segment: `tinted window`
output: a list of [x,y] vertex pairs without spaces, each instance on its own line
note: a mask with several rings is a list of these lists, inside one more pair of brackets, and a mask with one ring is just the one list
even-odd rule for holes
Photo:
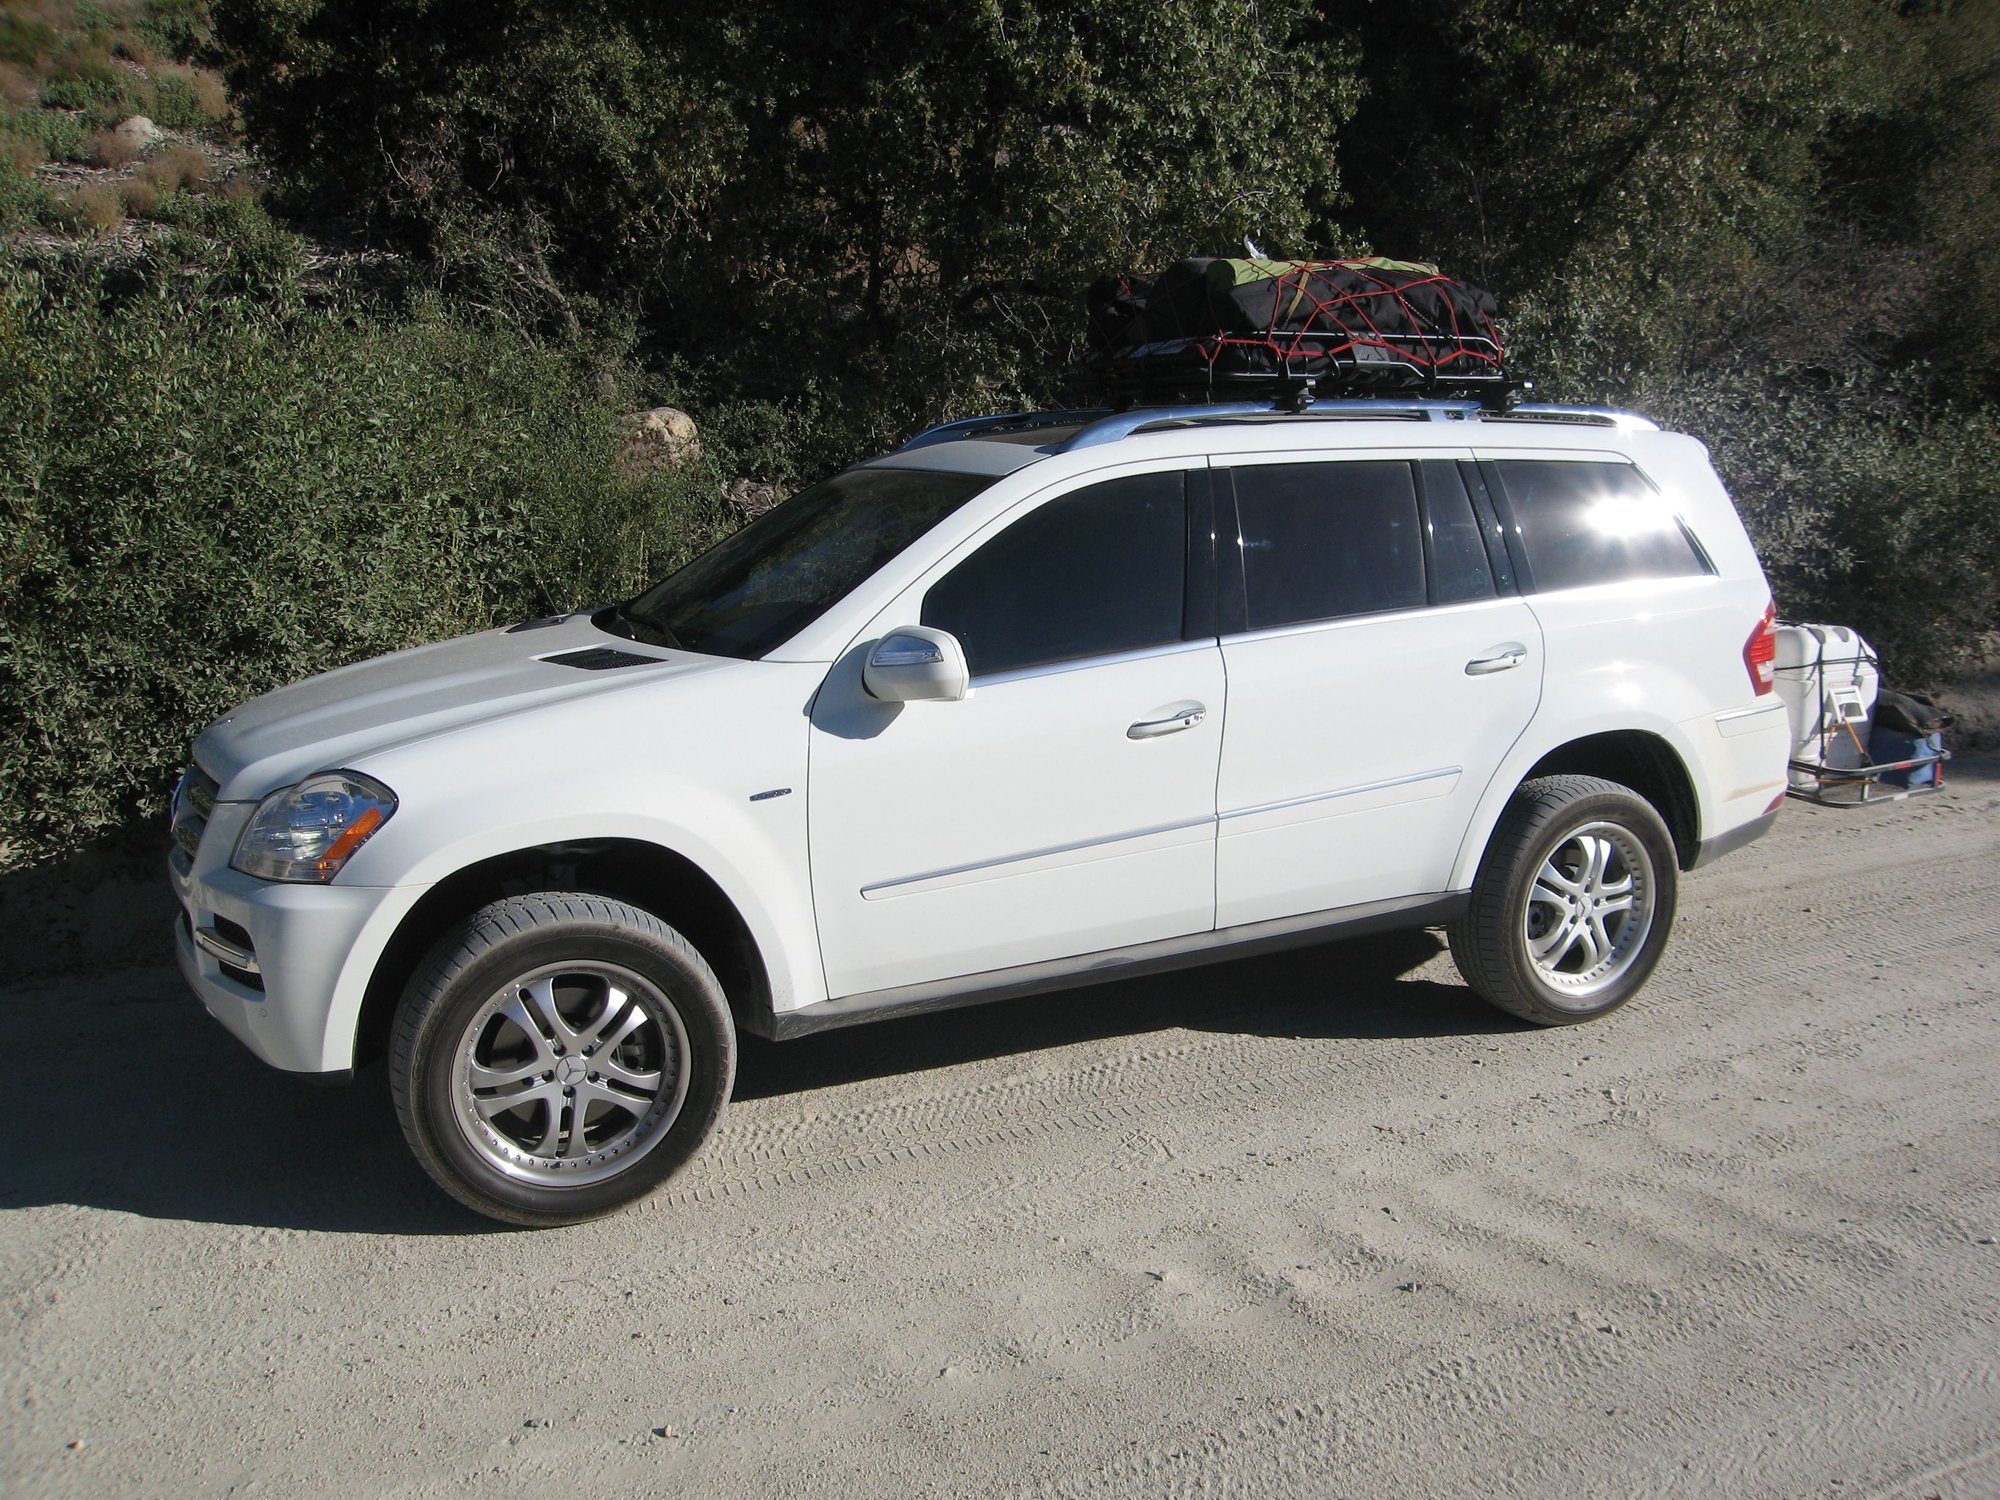
[[916,470],[864,468],[846,471],[816,485],[760,517],[621,609],[642,636],[690,650],[744,658],[760,656],[797,633],[945,516],[993,482],[992,477]]
[[975,676],[1162,645],[1181,640],[1186,576],[1186,485],[1177,471],[1109,481],[1044,504],[993,538],[928,591],[921,623],[949,631],[961,641]]
[[1708,571],[1669,504],[1632,466],[1617,463],[1503,460],[1496,465],[1538,591],[1612,582],[1700,574]]
[[1493,597],[1495,588],[1480,525],[1456,463],[1431,461],[1423,463],[1424,497],[1430,544],[1434,602],[1441,604]]
[[1321,619],[1422,606],[1427,602],[1417,500],[1412,467],[1408,462],[1350,462],[1245,467],[1234,471],[1249,629],[1256,630]]

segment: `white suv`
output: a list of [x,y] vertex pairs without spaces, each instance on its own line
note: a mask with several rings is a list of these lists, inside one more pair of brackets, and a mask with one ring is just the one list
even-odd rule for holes
[[680,1168],[715,1129],[731,1088],[738,1027],[772,1038],[1391,927],[1441,925],[1472,989],[1520,1018],[1561,1025],[1604,1014],[1634,994],[1657,962],[1673,917],[1677,874],[1760,835],[1785,796],[1787,714],[1772,690],[1771,595],[1750,544],[1699,443],[1620,412],[1382,399],[1325,403],[1301,414],[1244,405],[1014,416],[953,423],[810,488],[633,601],[360,662],[256,699],[203,731],[173,806],[181,968],[209,1010],[270,1064],[334,1076],[386,1051],[403,1130],[443,1188],[486,1215],[531,1225],[575,1221],[627,1204]]

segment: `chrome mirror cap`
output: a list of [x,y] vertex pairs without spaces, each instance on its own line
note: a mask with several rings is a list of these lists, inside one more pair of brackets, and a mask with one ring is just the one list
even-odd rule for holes
[[961,643],[949,632],[921,626],[903,626],[890,631],[870,649],[863,671],[863,684],[870,697],[891,702],[963,700],[970,692],[970,675]]

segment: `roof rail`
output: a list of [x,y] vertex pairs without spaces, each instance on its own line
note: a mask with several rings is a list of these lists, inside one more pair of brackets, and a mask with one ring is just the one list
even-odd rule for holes
[[1175,422],[1251,416],[1369,416],[1389,418],[1419,418],[1433,421],[1470,420],[1481,415],[1481,402],[1470,400],[1361,398],[1315,402],[1301,413],[1290,404],[1273,402],[1214,403],[1134,408],[1096,420],[1056,446],[1055,452],[1069,452],[1122,439],[1149,426]]
[[1110,415],[1107,408],[1060,410],[981,416],[936,425],[922,431],[903,443],[897,451],[906,451],[980,435],[987,432],[1020,430],[1085,423]]
[[1116,413],[1100,408],[1002,414],[965,419],[930,427],[903,443],[900,452],[990,433],[1065,426],[1081,428],[1053,446],[1053,452],[1065,453],[1121,440],[1147,428],[1172,423],[1248,417],[1352,417],[1439,421],[1542,421],[1611,427],[1622,430],[1657,431],[1657,424],[1642,416],[1608,407],[1529,403],[1498,409],[1482,401],[1421,398],[1371,397],[1317,401],[1302,410],[1287,401],[1208,403],[1136,407]]
[[1658,431],[1658,424],[1643,416],[1613,408],[1589,406],[1537,403],[1521,403],[1502,411],[1488,411],[1483,414],[1487,420],[1559,421],[1588,425],[1612,426],[1624,430]]

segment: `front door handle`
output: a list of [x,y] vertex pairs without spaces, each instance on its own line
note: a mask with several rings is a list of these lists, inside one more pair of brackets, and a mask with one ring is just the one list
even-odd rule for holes
[[1183,707],[1169,717],[1136,723],[1127,729],[1127,737],[1134,740],[1157,737],[1178,732],[1195,727],[1205,720],[1206,710],[1204,705],[1192,704]]
[[1487,675],[1520,666],[1526,659],[1526,649],[1515,645],[1492,656],[1473,660],[1467,663],[1464,669],[1466,675]]

